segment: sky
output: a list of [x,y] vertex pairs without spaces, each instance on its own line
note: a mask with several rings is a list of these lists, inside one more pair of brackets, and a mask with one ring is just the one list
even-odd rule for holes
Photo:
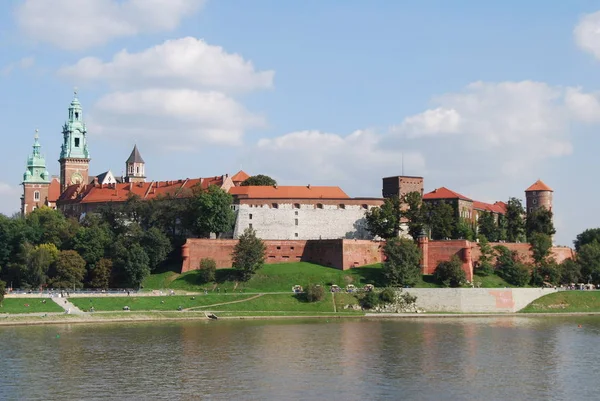
[[555,243],[569,246],[577,234],[588,228],[600,226],[600,211],[594,200],[600,197],[597,181],[600,119],[600,2],[588,0],[532,0],[528,1],[426,0],[416,2],[339,0],[52,0],[5,0],[0,3],[0,153],[0,212],[9,215],[19,210],[20,185],[37,128],[50,173],[58,175],[61,131],[76,86],[87,125],[91,175],[110,170],[119,176],[135,143],[146,162],[148,180],[161,180],[235,174],[238,170],[272,176],[282,185],[338,185],[351,196],[381,197],[381,178],[403,174],[425,177],[425,192],[444,186],[476,200],[491,202],[516,197],[524,200],[524,190],[540,178],[554,190]]

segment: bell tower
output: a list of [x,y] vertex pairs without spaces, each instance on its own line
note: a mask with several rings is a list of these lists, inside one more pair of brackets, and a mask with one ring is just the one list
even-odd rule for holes
[[60,164],[60,186],[61,194],[69,185],[80,184],[88,184],[89,166],[90,159],[87,144],[86,136],[87,132],[83,117],[82,108],[77,96],[77,90],[75,90],[73,99],[69,108],[68,120],[64,125],[62,130],[63,138],[59,162]]
[[36,133],[34,137],[33,151],[27,160],[26,170],[23,176],[23,194],[21,198],[21,213],[23,216],[44,205],[47,203],[49,188],[51,181],[50,175],[46,168],[45,158],[40,153],[41,146],[39,142],[38,130],[36,128]]
[[126,162],[126,173],[125,182],[145,182],[146,177],[145,174],[145,163],[138,150],[137,145],[134,145],[132,152]]

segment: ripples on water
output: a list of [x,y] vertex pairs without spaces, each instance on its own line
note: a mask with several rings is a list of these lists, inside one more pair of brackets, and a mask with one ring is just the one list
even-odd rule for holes
[[0,400],[10,400],[183,399],[306,399],[361,400],[377,399],[456,400],[531,400],[598,399],[595,383],[600,375],[600,364],[597,359],[600,348],[600,318],[514,318],[382,320],[280,321],[233,321],[45,326],[17,327],[0,327]]

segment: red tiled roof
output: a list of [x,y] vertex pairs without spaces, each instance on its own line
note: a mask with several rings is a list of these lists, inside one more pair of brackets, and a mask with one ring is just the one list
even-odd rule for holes
[[501,214],[505,214],[506,212],[506,204],[503,203],[505,202],[496,202],[493,204],[486,203],[484,202],[474,201],[473,204],[473,208],[476,210],[488,211],[489,212]]
[[242,170],[240,170],[240,171],[231,177],[233,182],[236,183],[240,183],[251,177],[247,173]]
[[58,179],[54,178],[53,178],[49,186],[48,193],[48,202],[56,202],[56,201],[60,196],[60,183]]
[[553,190],[542,181],[538,180],[528,188],[524,191],[526,192],[535,191],[549,191],[553,192]]
[[95,185],[91,184],[81,187],[74,185],[67,188],[60,197],[60,201],[78,201],[82,203],[123,202],[127,200],[130,196],[136,196],[142,199],[146,200],[169,196],[179,198],[184,198],[188,196],[192,193],[192,188],[199,186],[205,190],[210,185],[222,186],[224,177],[218,176],[219,177],[202,178],[168,181],[136,183],[122,183],[102,185]]
[[240,198],[253,199],[349,199],[349,196],[340,188],[336,186],[240,186],[229,189],[229,193]]
[[423,196],[423,200],[434,200],[453,199],[457,199],[469,201],[472,201],[472,199],[453,191],[443,187],[435,189],[434,191],[428,193]]

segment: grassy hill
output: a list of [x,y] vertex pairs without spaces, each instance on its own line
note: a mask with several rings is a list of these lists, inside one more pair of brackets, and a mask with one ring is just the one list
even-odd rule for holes
[[550,294],[537,299],[519,312],[528,313],[537,313],[542,312],[546,313],[559,312],[600,312],[600,291],[581,291],[575,290],[573,291],[563,291]]

